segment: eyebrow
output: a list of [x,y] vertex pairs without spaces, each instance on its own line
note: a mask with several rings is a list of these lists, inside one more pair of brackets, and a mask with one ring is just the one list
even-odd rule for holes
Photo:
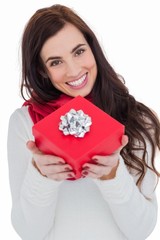
[[86,45],[87,44],[78,44],[77,46],[72,49],[71,53],[75,52],[79,47]]
[[[61,57],[59,56],[52,56],[48,58],[45,62],[46,63],[51,60],[56,59],[61,59]],[[74,53],[78,48],[83,46],[87,44],[78,44],[78,45],[74,47],[71,51],[71,53]]]

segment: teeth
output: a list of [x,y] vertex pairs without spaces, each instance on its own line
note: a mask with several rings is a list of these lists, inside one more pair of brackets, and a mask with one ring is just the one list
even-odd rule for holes
[[78,86],[82,84],[86,77],[86,73],[84,76],[77,80],[72,82],[68,82],[68,85],[74,86]]

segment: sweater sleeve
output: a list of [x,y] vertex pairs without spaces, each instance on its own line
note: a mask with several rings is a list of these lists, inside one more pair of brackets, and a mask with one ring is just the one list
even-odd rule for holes
[[141,190],[137,187],[136,183],[136,175],[130,174],[122,158],[120,158],[120,161],[115,178],[110,180],[94,180],[98,187],[103,197],[109,206],[115,221],[120,230],[121,230],[128,240],[143,240],[147,238],[151,233],[156,225],[157,217],[157,203],[155,191],[156,181],[156,176],[152,171],[148,169],[142,183]]
[[50,232],[54,225],[55,212],[59,186],[61,182],[54,181],[46,178],[41,175],[34,167],[31,160],[32,158],[30,151],[26,147],[26,142],[32,138],[31,129],[32,125],[30,120],[25,113],[27,107],[23,107],[23,110],[21,109],[16,110],[10,117],[8,132],[8,140],[7,144],[8,150],[8,155],[9,173],[10,183],[12,198],[12,223],[15,229],[21,238],[25,240],[32,240],[39,239],[37,240],[48,239],[44,237],[46,237]]

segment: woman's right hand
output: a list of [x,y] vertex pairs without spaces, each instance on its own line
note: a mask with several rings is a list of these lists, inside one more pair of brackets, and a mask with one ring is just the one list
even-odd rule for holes
[[33,164],[41,174],[42,175],[50,179],[57,180],[57,181],[64,180],[71,178],[75,178],[75,175],[71,166],[70,165],[65,163],[64,159],[61,158],[57,156],[44,154],[38,149],[34,141],[28,141],[27,144],[26,143],[28,149],[32,152],[33,156]]

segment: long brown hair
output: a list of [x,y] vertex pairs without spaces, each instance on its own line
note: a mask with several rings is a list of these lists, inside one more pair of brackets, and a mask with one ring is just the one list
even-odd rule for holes
[[[48,38],[54,35],[63,28],[66,23],[68,22],[74,25],[81,31],[91,48],[97,63],[98,72],[96,81],[91,94],[94,104],[125,125],[126,133],[129,138],[128,144],[122,149],[121,154],[127,166],[131,169],[136,170],[138,177],[137,184],[141,183],[145,175],[147,168],[149,168],[156,173],[157,177],[160,175],[156,169],[154,161],[157,145],[160,150],[160,124],[158,119],[152,111],[146,106],[138,101],[130,94],[124,82],[122,77],[117,74],[107,60],[95,35],[86,23],[70,8],[58,4],[47,8],[43,8],[35,12],[27,24],[24,31],[22,41],[22,72],[21,95],[25,100],[24,91],[25,89],[29,96],[36,101],[47,102],[56,99],[60,96],[61,92],[54,87],[49,79],[46,75],[44,66],[40,57],[40,52],[43,45]],[[147,164],[147,149],[146,140],[151,145],[151,164]],[[142,157],[139,157],[138,151],[142,151]]]

